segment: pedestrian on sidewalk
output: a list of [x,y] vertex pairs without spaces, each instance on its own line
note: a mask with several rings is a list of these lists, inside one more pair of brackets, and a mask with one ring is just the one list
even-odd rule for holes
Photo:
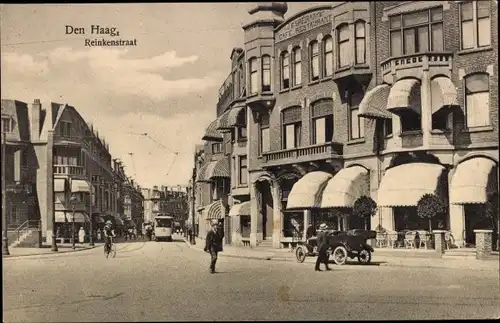
[[81,228],[80,226],[79,235],[79,243],[82,244],[84,243],[85,235],[85,231],[82,226]]
[[320,266],[321,263],[323,263],[328,271],[332,269],[328,266],[329,255],[328,257],[327,251],[329,246],[328,245],[328,235],[326,231],[329,227],[324,223],[322,223],[319,227],[318,233],[317,236],[317,246],[318,254],[315,266],[315,271],[321,271]]
[[211,257],[210,269],[210,273],[215,273],[215,266],[217,261],[218,253],[223,250],[222,246],[222,242],[224,235],[219,229],[218,220],[213,220],[211,224],[213,228],[207,234],[206,238],[206,242],[204,250],[205,252],[210,253]]

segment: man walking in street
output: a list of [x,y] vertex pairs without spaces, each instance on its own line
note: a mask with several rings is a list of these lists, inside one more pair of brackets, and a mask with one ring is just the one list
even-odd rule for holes
[[213,220],[211,224],[213,229],[207,233],[205,246],[204,251],[210,253],[211,257],[210,269],[210,273],[215,273],[215,267],[217,259],[218,253],[222,251],[222,241],[225,234],[221,233],[218,227],[218,220]]
[[319,231],[317,235],[317,246],[318,254],[315,266],[315,271],[321,271],[320,266],[321,263],[324,263],[326,270],[331,270],[328,265],[328,261],[329,257],[327,253],[328,247],[328,234],[326,231],[328,227],[325,223],[322,223],[319,227]]

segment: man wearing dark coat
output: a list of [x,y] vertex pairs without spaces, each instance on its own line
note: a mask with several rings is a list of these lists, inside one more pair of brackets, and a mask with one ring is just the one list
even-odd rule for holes
[[321,263],[325,264],[326,270],[331,270],[328,265],[328,256],[327,251],[329,247],[328,242],[328,233],[326,232],[327,226],[324,222],[319,227],[318,233],[317,236],[317,246],[318,254],[315,266],[315,271],[321,271],[320,266]]
[[212,229],[207,233],[205,246],[204,251],[210,253],[211,257],[210,269],[210,273],[215,273],[215,266],[217,261],[218,253],[223,250],[222,244],[223,246],[223,239],[224,235],[219,228],[218,221],[214,220],[212,223]]

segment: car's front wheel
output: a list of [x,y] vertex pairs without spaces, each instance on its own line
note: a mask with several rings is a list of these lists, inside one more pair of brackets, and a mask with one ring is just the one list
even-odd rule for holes
[[333,251],[332,255],[333,257],[334,262],[338,265],[343,265],[346,263],[348,254],[346,248],[343,246],[337,246]]

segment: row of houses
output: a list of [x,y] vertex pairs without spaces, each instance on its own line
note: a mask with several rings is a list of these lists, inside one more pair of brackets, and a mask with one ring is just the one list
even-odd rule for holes
[[40,101],[35,99],[31,105],[20,101],[2,99],[1,104],[2,157],[5,168],[2,178],[5,183],[5,215],[9,231],[15,234],[15,230],[29,220],[41,223],[43,241],[50,244],[52,240],[53,221],[55,217],[55,230],[57,238],[63,240],[71,236],[74,209],[74,221],[89,234],[91,221],[94,233],[109,218],[117,227],[140,226],[143,218],[143,198],[140,187],[125,172],[122,162],[118,159],[112,159],[108,145],[105,140],[92,125],[85,121],[73,106],[51,102],[43,105]]
[[152,189],[143,188],[142,191],[144,198],[144,221],[153,222],[156,216],[160,214],[170,215],[174,218],[174,222],[178,223],[178,226],[184,227],[186,221],[188,217],[187,194],[187,187],[179,185],[175,186],[166,186],[162,185],[159,187],[154,185]]
[[288,18],[283,17],[289,8],[286,3],[258,3],[248,10],[250,20],[244,27],[243,48],[235,47],[230,54],[230,72],[220,89],[215,118],[206,128],[203,138],[204,144],[196,147],[191,183],[191,221],[199,238],[205,237],[208,221],[215,218],[224,223],[226,242],[236,245],[266,245],[281,248],[293,242],[295,231],[328,220],[338,229],[356,228],[362,224],[351,213],[355,201],[362,196],[370,196],[378,205],[369,227],[397,231],[408,229],[429,230],[429,221],[418,217],[416,205],[425,193],[438,195],[447,206],[447,214],[430,225],[451,231],[457,245],[474,242],[473,230],[491,225],[484,215],[484,205],[491,196],[498,198],[498,45],[497,6],[495,1],[377,1],[373,2],[340,2],[311,8]]

